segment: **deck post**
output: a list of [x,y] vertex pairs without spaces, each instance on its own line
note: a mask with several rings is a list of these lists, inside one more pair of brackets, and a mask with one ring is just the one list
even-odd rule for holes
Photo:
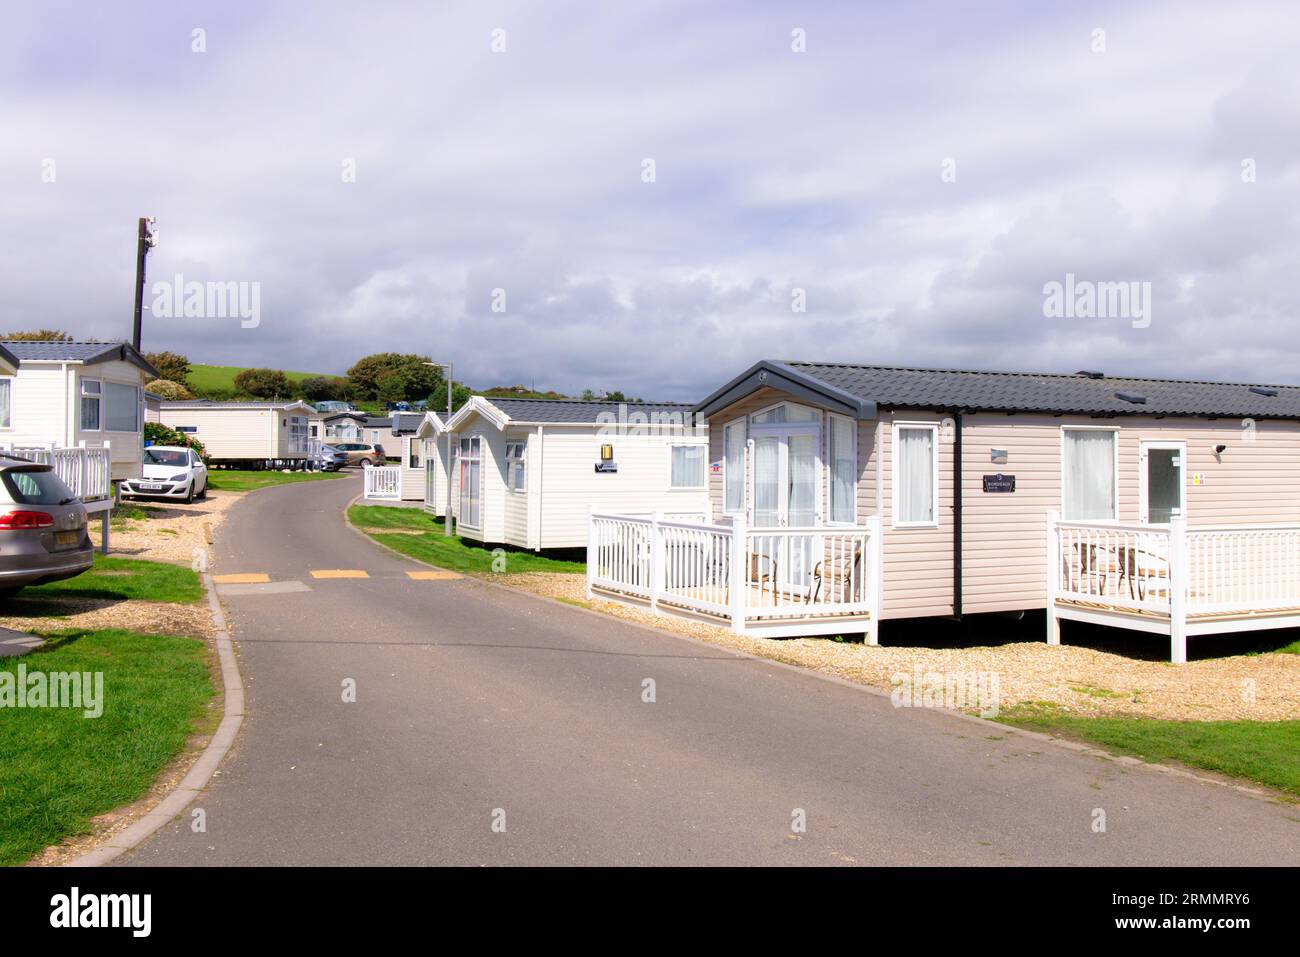
[[869,537],[867,553],[869,562],[869,568],[865,584],[869,591],[868,596],[870,624],[865,636],[865,644],[875,646],[879,644],[880,615],[883,602],[883,546],[880,515],[871,515],[866,521]]
[[747,561],[747,529],[744,515],[736,515],[731,527],[730,595],[732,631],[738,634],[744,633],[747,598],[748,576],[746,567]]
[[664,576],[666,556],[661,546],[661,531],[660,524],[663,519],[663,512],[655,509],[651,517],[649,569],[650,603],[651,610],[657,612],[662,588],[662,581]]
[[[587,571],[586,582],[586,596],[589,601],[594,598],[593,584],[595,575],[595,564],[598,560],[598,549],[595,517],[596,509],[595,505],[591,505],[589,509],[588,532],[588,538],[586,554]],[[449,511],[444,520],[449,522],[451,518]]]
[[1186,607],[1187,587],[1187,575],[1186,522],[1184,516],[1173,516],[1170,521],[1169,542],[1169,561],[1170,603],[1169,610],[1171,654],[1171,662],[1177,664],[1187,663]]
[[1056,612],[1056,600],[1061,550],[1060,545],[1059,512],[1049,509],[1047,516],[1045,569],[1046,603],[1046,638],[1048,646],[1060,646],[1060,621]]

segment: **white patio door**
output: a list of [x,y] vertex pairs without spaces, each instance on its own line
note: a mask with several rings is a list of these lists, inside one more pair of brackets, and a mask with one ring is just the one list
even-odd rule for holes
[[[816,526],[818,518],[818,452],[820,431],[816,425],[798,425],[781,428],[753,427],[753,504],[751,521],[754,529]],[[776,536],[758,550],[776,562],[778,582],[786,587],[803,588],[810,583],[816,536]]]
[[1185,469],[1186,445],[1180,442],[1143,442],[1140,447],[1140,504],[1142,522],[1149,524],[1168,524],[1172,517],[1185,516]]

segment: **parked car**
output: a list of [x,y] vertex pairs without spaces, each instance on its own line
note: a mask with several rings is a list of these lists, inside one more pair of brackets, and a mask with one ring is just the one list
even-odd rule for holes
[[348,464],[348,453],[332,445],[322,445],[314,463],[316,468],[322,471],[336,471]]
[[381,465],[385,463],[386,457],[383,446],[378,444],[352,443],[334,443],[334,448],[346,453],[348,465]]
[[131,498],[150,497],[181,499],[188,503],[206,497],[208,480],[207,469],[200,456],[192,449],[180,446],[148,446],[143,451],[141,478],[124,481],[121,486],[122,496]]
[[41,465],[14,456],[0,455],[0,597],[12,595],[24,587],[74,577],[92,567],[93,546],[87,531],[87,513],[84,506],[48,465]]

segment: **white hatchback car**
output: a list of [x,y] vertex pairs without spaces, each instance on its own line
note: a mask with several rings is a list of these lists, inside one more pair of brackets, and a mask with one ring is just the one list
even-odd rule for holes
[[143,449],[142,477],[122,482],[122,493],[124,497],[156,497],[173,499],[179,498],[187,502],[206,497],[208,480],[207,469],[199,455],[190,448],[172,446],[150,446]]

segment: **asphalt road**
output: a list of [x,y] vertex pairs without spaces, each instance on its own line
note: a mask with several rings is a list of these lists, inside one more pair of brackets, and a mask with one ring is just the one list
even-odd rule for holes
[[[1231,790],[1096,758],[940,712],[892,708],[887,698],[471,580],[413,582],[405,573],[417,566],[370,543],[342,523],[341,510],[360,488],[352,478],[260,490],[232,509],[215,546],[216,572],[264,572],[298,590],[223,596],[248,692],[248,714],[239,740],[201,801],[208,830],[194,833],[189,812],[118,862],[125,865],[572,864],[1071,864],[1075,865],[1296,864],[1300,859],[1300,818],[1294,809]],[[368,570],[368,580],[314,580],[311,569]],[[646,678],[655,681],[655,702],[642,701]],[[346,679],[356,682],[356,701],[342,700]],[[1094,831],[1098,808],[1105,813],[1105,832]],[[807,830],[791,828],[801,810]]]

